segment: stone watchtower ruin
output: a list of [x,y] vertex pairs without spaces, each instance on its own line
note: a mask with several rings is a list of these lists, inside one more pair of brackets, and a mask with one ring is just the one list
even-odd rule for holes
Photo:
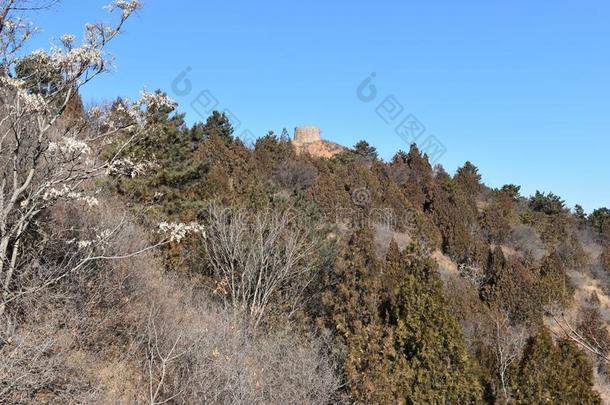
[[295,127],[294,138],[294,142],[298,143],[303,144],[313,143],[321,140],[321,132],[320,128],[313,126],[301,126],[296,128]]
[[319,127],[313,126],[302,126],[295,128],[292,144],[294,147],[297,154],[303,153],[307,153],[313,156],[326,158],[330,158],[335,155],[342,152],[345,148],[335,143],[327,141],[323,141],[321,138],[321,131]]

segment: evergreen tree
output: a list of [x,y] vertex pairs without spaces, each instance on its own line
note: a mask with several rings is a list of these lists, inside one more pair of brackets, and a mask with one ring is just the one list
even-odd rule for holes
[[589,215],[588,220],[591,225],[598,230],[601,234],[606,236],[610,236],[610,208],[605,208],[596,209]]
[[[186,159],[193,150],[189,137],[189,131],[186,126],[184,120],[185,114],[181,113],[174,113],[174,109],[167,107],[163,107],[148,111],[151,117],[151,130],[145,136],[140,138],[124,152],[127,156],[141,160],[148,160],[157,162],[159,166],[166,168]],[[125,110],[123,100],[117,99],[113,105],[112,109],[119,115]],[[163,94],[161,91],[157,90],[157,93]]]
[[445,172],[438,172],[434,178],[428,195],[429,203],[428,209],[442,235],[442,248],[443,252],[459,263],[474,263],[483,264],[487,256],[488,248],[478,226],[478,212],[475,199],[468,196],[461,186]]
[[507,184],[502,187],[500,191],[505,194],[509,196],[512,199],[516,201],[521,197],[520,193],[521,187],[513,184]]
[[586,219],[586,214],[583,207],[581,205],[577,204],[576,205],[574,209],[574,215],[577,219],[581,221],[585,221]]
[[[26,91],[47,96],[54,94],[53,102],[57,107],[62,106],[68,95],[68,90],[58,91],[58,84],[63,82],[61,75],[61,69],[53,67],[52,61],[39,55],[29,55],[19,60],[15,67],[15,74],[17,78],[24,80]],[[69,87],[70,94],[68,101],[62,114],[62,118],[76,121],[84,116],[84,107],[76,85]]]
[[[580,321],[577,329],[591,347],[598,349],[602,353],[610,353],[610,334],[607,328],[607,324],[599,309],[599,303],[592,303],[582,309],[579,317]],[[604,364],[605,359],[597,358]],[[596,294],[595,298],[599,300]]]
[[496,246],[490,253],[488,260],[487,267],[486,271],[490,280],[496,280],[501,273],[506,267],[506,259],[502,250],[501,246]]
[[407,177],[403,185],[403,189],[407,197],[414,207],[425,212],[429,210],[431,202],[430,197],[431,190],[433,186],[432,168],[426,156],[421,153],[415,144],[412,144],[406,158],[406,162],[408,169]]
[[459,168],[454,178],[457,185],[461,187],[464,192],[471,198],[475,197],[482,191],[483,187],[481,183],[481,176],[477,167],[470,162],[466,162],[463,167]]
[[593,378],[592,367],[586,355],[572,343],[566,340],[560,340],[558,344],[554,344],[548,331],[543,329],[539,334],[531,338],[524,352],[514,379],[514,398],[516,404],[540,404],[544,403],[569,405],[576,404],[602,404],[599,396],[593,389]]
[[[494,270],[495,274],[488,280],[488,285],[485,287],[482,295],[489,305],[500,308],[506,311],[512,321],[518,324],[533,325],[539,325],[542,320],[543,309],[538,289],[540,285],[536,276],[533,271],[529,269],[519,260],[515,258],[505,259],[503,266],[494,265]],[[495,258],[492,262],[496,262]]]
[[371,250],[373,243],[373,236],[370,229],[364,227],[353,234],[338,257],[335,268],[334,288],[324,295],[324,301],[328,310],[327,315],[331,327],[338,336],[344,348],[344,370],[347,394],[354,401],[365,403],[391,403],[396,384],[393,375],[387,367],[386,357],[391,355],[392,346],[387,343],[389,332],[382,322],[379,312],[381,299],[380,294],[379,264]]
[[[121,151],[122,158],[132,162],[136,165],[133,173],[121,173],[128,175],[117,178],[116,184],[119,191],[126,194],[139,203],[149,205],[152,214],[174,217],[180,214],[187,190],[195,185],[205,169],[205,163],[191,159],[194,147],[191,141],[191,132],[184,123],[184,114],[174,114],[171,108],[162,108],[148,111],[152,125],[149,131]],[[120,123],[125,110],[123,101],[119,99],[114,102],[110,113],[116,116],[116,121]],[[112,150],[108,153],[116,153]]]
[[203,133],[206,138],[218,137],[226,142],[230,143],[234,140],[233,135],[234,130],[232,125],[229,119],[225,113],[221,113],[217,111],[213,111],[211,115],[207,119],[206,123],[202,128]]
[[271,130],[266,135],[256,140],[254,147],[254,153],[261,170],[270,174],[270,175],[276,172],[278,168],[278,164],[289,160],[293,161],[296,157],[290,141],[282,137],[278,138]]
[[283,128],[280,137],[280,141],[285,142],[290,142],[291,140],[291,138],[287,129],[285,128]]
[[376,148],[372,146],[367,142],[362,140],[355,144],[354,149],[354,153],[367,160],[375,160],[378,158],[378,154]]
[[387,292],[386,296],[390,297],[393,291],[402,281],[405,275],[404,270],[404,266],[402,262],[402,253],[394,239],[391,239],[386,255],[385,266],[383,270],[383,284]]
[[396,162],[407,163],[408,155],[408,153],[403,150],[399,150],[394,156],[392,160],[392,162]]
[[54,68],[50,58],[44,58],[37,55],[29,55],[19,60],[15,68],[16,77],[24,80],[28,91],[45,95],[57,92],[58,83],[62,83],[61,71],[60,68]]
[[390,312],[390,320],[394,326],[393,339],[396,355],[391,367],[399,378],[399,395],[408,404],[433,403],[479,403],[483,392],[466,349],[460,326],[455,318],[451,314],[443,290],[442,282],[436,273],[434,263],[413,246],[403,252],[402,257],[393,256],[388,258],[387,267],[402,268],[403,280],[393,294]]
[[530,198],[529,206],[533,211],[537,212],[541,212],[547,215],[557,215],[566,212],[565,201],[558,196],[552,193],[547,194],[537,191],[535,195]]
[[600,260],[602,269],[607,272],[610,273],[610,246],[605,246],[602,250],[602,252],[600,256]]
[[545,257],[539,270],[540,277],[538,289],[538,295],[543,306],[549,305],[558,304],[565,306],[570,302],[574,291],[572,286],[559,257],[558,253],[554,253]]

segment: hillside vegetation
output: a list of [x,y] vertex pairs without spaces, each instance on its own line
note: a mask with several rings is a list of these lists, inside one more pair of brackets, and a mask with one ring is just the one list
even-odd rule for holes
[[193,403],[270,404],[302,403],[423,404],[593,404],[610,403],[610,210],[604,207],[587,215],[581,207],[568,208],[560,196],[543,191],[526,197],[514,183],[495,189],[485,185],[477,167],[468,161],[453,174],[431,163],[415,144],[384,162],[366,141],[322,155],[298,149],[287,135],[266,134],[248,146],[238,139],[227,116],[215,110],[206,121],[188,126],[178,106],[161,91],[145,92],[136,102],[125,99],[83,108],[78,89],[106,71],[109,62],[105,49],[140,5],[138,1],[118,1],[110,8],[115,23],[89,25],[82,46],[66,35],[54,50],[22,54],[32,28],[22,17],[32,7],[47,6],[26,1],[0,1],[0,49],[3,53],[0,86],[0,403]]

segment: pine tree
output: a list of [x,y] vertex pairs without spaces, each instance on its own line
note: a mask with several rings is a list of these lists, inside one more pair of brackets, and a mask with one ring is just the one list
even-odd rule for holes
[[547,194],[537,191],[535,195],[530,198],[529,206],[533,211],[545,213],[547,215],[557,215],[566,212],[565,201],[558,196],[552,193]]
[[517,189],[508,188],[505,186],[500,190],[494,190],[491,196],[491,201],[483,210],[480,220],[482,229],[490,243],[499,244],[503,244],[508,238],[512,229],[511,225],[517,221],[515,210],[517,206],[518,198],[514,196],[518,194],[518,186],[511,186]]
[[296,157],[294,150],[289,140],[283,138],[279,138],[271,131],[264,136],[256,140],[254,147],[254,154],[261,171],[267,173],[269,177],[277,171],[280,163],[288,161],[294,161]]
[[[34,55],[29,55],[19,60],[15,68],[15,73],[17,77],[24,80],[28,91],[35,93],[46,94],[51,94],[57,91],[58,83],[62,83],[62,80],[60,68],[54,68],[52,62],[49,58],[41,59]],[[60,98],[64,94],[59,94]]]
[[206,124],[201,128],[206,138],[214,137],[218,137],[229,143],[234,140],[233,135],[234,130],[232,125],[229,119],[225,113],[221,113],[217,111],[213,111],[211,115],[207,119]]
[[610,238],[610,209],[605,207],[595,210],[590,214],[587,221],[603,235]]
[[585,221],[586,219],[586,214],[583,207],[581,205],[577,204],[576,203],[574,210],[574,216],[580,221]]
[[354,153],[367,160],[375,160],[378,158],[378,154],[376,148],[372,146],[367,142],[362,140],[355,144],[354,149]]
[[384,287],[389,295],[395,287],[401,283],[404,277],[404,267],[402,263],[402,254],[397,244],[393,238],[390,242],[386,255],[385,265],[383,271]]
[[[592,302],[589,307],[588,305],[582,309],[579,317],[580,321],[577,328],[588,344],[597,349],[603,353],[610,353],[610,334],[607,328],[607,324],[599,309],[599,303],[596,304]],[[599,300],[596,294],[595,298]],[[605,360],[599,359],[603,362]]]
[[291,140],[291,138],[287,129],[285,128],[283,128],[280,137],[280,141],[289,143]]
[[392,162],[398,162],[406,164],[407,162],[408,157],[408,153],[403,150],[399,150],[394,156],[392,159]]
[[520,198],[521,198],[520,192],[521,190],[521,186],[519,186],[512,184],[507,184],[502,187],[500,191],[505,194],[513,200],[516,201]]
[[[191,138],[191,132],[186,126],[184,120],[184,114],[174,114],[171,108],[160,108],[156,110],[149,110],[150,119],[153,124],[147,133],[133,142],[121,151],[121,157],[130,161],[139,163],[143,168],[141,172],[117,178],[116,184],[119,191],[133,198],[136,202],[149,205],[152,209],[153,214],[175,217],[181,213],[188,188],[192,188],[203,173],[205,169],[203,162],[191,159],[194,148]],[[111,114],[116,115],[116,122],[121,122],[125,113],[124,101],[117,99],[111,109]],[[163,201],[159,200],[159,195],[163,195]],[[112,149],[109,153],[116,153]]]

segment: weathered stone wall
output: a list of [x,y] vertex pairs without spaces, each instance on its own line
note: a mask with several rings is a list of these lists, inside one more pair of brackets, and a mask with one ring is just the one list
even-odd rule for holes
[[313,126],[303,126],[295,128],[294,141],[300,143],[311,143],[316,142],[321,140],[321,133],[320,128]]

